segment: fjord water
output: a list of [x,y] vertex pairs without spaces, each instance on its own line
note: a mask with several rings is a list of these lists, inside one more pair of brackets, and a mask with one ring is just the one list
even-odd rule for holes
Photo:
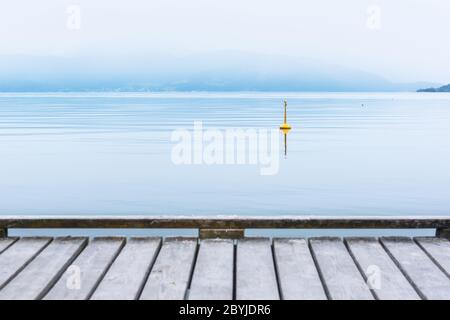
[[[37,93],[1,93],[0,98],[0,214],[126,214],[203,215],[229,214],[238,215],[448,215],[450,206],[450,94],[390,93]],[[282,122],[282,99],[288,99],[288,121],[293,127],[288,136],[288,155],[284,157],[282,143],[277,151],[280,161],[278,174],[262,177],[259,165],[175,165],[171,160],[171,151],[175,143],[170,140],[174,129],[192,129],[194,121],[203,121],[203,128],[260,128],[277,129]]]

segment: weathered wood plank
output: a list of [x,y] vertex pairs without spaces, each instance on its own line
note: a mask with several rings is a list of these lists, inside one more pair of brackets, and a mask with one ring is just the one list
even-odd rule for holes
[[240,239],[245,237],[245,230],[243,229],[200,229],[199,232],[199,238],[202,239],[214,239],[218,238],[223,239]]
[[247,239],[239,240],[237,245],[236,266],[236,299],[241,300],[276,300],[280,299],[271,245],[269,238],[249,238]]
[[428,254],[435,263],[446,273],[449,278],[450,276],[450,241],[446,239],[442,238],[418,237],[414,239]]
[[15,276],[38,254],[39,254],[52,239],[47,237],[45,238],[22,238],[16,242],[0,255],[0,290]]
[[446,227],[448,228],[437,228],[436,231],[436,237],[447,238],[445,239],[450,239],[450,228]]
[[341,239],[337,238],[312,238],[310,241],[311,249],[316,262],[327,292],[330,299],[337,300],[370,300],[374,298],[370,290]]
[[387,300],[417,300],[421,298],[392,260],[376,238],[346,238],[346,242],[349,249],[359,266],[361,271],[365,277],[366,281],[378,299]]
[[152,215],[144,216],[127,216],[31,216],[0,216],[0,228],[128,228],[184,228],[207,229],[237,229],[260,228],[378,228],[425,228],[450,229],[450,217],[446,216],[393,216],[389,217],[383,216],[299,216],[234,216],[156,216]]
[[143,300],[181,300],[185,298],[193,267],[197,246],[197,239],[193,238],[166,238],[163,244],[140,297]]
[[282,299],[289,300],[322,300],[327,299],[323,286],[308,246],[308,242],[304,239],[274,239],[273,244],[275,261],[278,273],[279,283]]
[[199,251],[189,293],[189,299],[194,300],[229,300],[233,299],[233,283],[234,261],[234,245],[232,240],[214,240],[202,240],[199,247]]
[[13,244],[14,242],[18,240],[18,238],[10,238],[12,237],[8,238],[0,239],[0,254]]
[[132,300],[137,299],[141,292],[148,275],[153,264],[161,244],[161,239],[153,237],[138,237],[129,239],[117,258],[112,265],[90,299],[95,300]]
[[87,242],[87,238],[74,238],[66,237],[64,238],[57,238],[54,240],[13,279],[0,291],[0,300],[11,300],[9,299],[28,300],[39,299],[43,297],[46,293],[58,279],[67,267],[72,262],[85,246]]
[[450,280],[436,265],[418,245],[412,241],[412,239],[404,237],[382,237],[381,242],[408,278],[419,292],[423,298],[436,300],[437,299],[450,299]]
[[48,300],[83,300],[88,299],[116,257],[125,242],[125,238],[115,237],[95,238],[89,244],[64,273],[58,281],[43,299]]

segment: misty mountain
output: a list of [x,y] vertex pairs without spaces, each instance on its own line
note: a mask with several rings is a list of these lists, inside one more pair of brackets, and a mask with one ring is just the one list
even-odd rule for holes
[[0,91],[119,91],[414,91],[418,88],[436,86],[436,83],[393,83],[380,76],[362,71],[303,58],[234,52],[216,52],[200,54],[179,56],[160,54],[137,55],[133,54],[112,56],[107,54],[83,55],[72,57],[48,56],[0,56]]
[[450,84],[446,85],[436,88],[430,87],[432,88],[420,89],[416,91],[418,92],[450,92]]

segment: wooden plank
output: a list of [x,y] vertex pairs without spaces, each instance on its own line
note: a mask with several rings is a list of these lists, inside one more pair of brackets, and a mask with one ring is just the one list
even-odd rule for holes
[[361,271],[365,277],[366,281],[378,299],[387,300],[418,300],[420,297],[384,249],[376,238],[347,238],[346,242],[349,249]]
[[92,300],[133,300],[138,298],[159,250],[161,243],[161,239],[153,237],[137,237],[130,238],[108,271],[91,297]]
[[300,215],[288,216],[212,216],[156,216],[152,215],[144,216],[94,216],[0,216],[0,228],[184,228],[207,229],[237,229],[260,228],[378,228],[417,228],[450,229],[450,216],[445,216],[364,216],[304,216]]
[[280,298],[277,282],[270,239],[266,238],[246,238],[248,239],[239,240],[237,245],[236,264],[236,299],[241,300],[276,300]]
[[450,276],[450,241],[446,239],[442,238],[426,237],[416,237],[415,240],[437,265],[446,273],[449,278]]
[[64,273],[55,285],[44,298],[47,300],[83,300],[88,299],[116,257],[125,242],[125,238],[117,237],[105,237],[103,238],[94,238],[89,244]]
[[14,242],[18,240],[18,238],[10,238],[12,237],[8,238],[0,239],[0,254],[13,244]]
[[185,298],[193,267],[197,246],[197,239],[193,238],[167,238],[164,242],[140,297],[143,300],[181,300]]
[[447,238],[445,239],[450,239],[450,228],[437,228],[436,231],[436,237]]
[[437,266],[418,245],[409,238],[403,237],[385,237],[380,239],[384,246],[413,285],[419,292],[422,298],[435,300],[440,299],[450,299],[450,280]]
[[214,239],[218,238],[223,239],[240,239],[245,237],[245,230],[243,229],[200,229],[199,232],[199,238],[202,239]]
[[234,245],[232,240],[214,240],[210,239],[201,241],[189,293],[189,299],[194,300],[229,300],[233,299],[233,284],[234,262]]
[[282,299],[289,300],[322,300],[327,299],[325,292],[309,248],[308,243],[305,239],[274,239],[273,244],[275,261],[277,269],[280,289]]
[[16,242],[0,255],[0,290],[13,278],[38,254],[39,254],[52,239],[50,238],[33,238],[22,238]]
[[327,238],[314,238],[310,239],[311,250],[315,259],[329,298],[335,300],[370,300],[374,298],[370,290],[341,239],[339,238]]
[[0,300],[9,300],[13,299],[20,300],[30,300],[42,298],[58,279],[64,271],[82,250],[87,242],[87,238],[77,238],[65,237],[63,238],[57,238],[52,242],[12,280],[0,291]]

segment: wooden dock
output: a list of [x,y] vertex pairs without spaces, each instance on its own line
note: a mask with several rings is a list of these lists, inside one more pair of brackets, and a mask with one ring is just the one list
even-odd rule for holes
[[204,235],[218,234],[204,230],[233,230],[227,234],[239,239],[184,238],[178,237],[159,238],[153,237],[99,237],[95,238],[75,237],[5,237],[0,240],[0,299],[93,299],[137,299],[148,300],[161,299],[192,300],[215,299],[227,300],[328,299],[338,300],[407,299],[450,299],[450,241],[445,238],[450,222],[449,218],[417,218],[391,219],[371,217],[356,221],[359,228],[374,228],[384,224],[394,228],[411,228],[436,227],[439,237],[417,237],[346,238],[324,237],[306,239],[298,238],[247,238],[234,231],[250,226],[257,228],[275,224],[312,225],[319,223],[327,227],[346,226],[349,222],[331,218],[274,218],[269,219],[253,218],[241,220],[237,218],[219,218],[205,221],[200,218],[179,218],[170,223],[163,218],[101,218],[95,219],[84,217],[48,217],[42,218],[0,217],[0,229],[22,228],[99,227],[100,223],[108,227],[141,227],[153,221],[152,227],[172,227],[180,225],[201,228]]

